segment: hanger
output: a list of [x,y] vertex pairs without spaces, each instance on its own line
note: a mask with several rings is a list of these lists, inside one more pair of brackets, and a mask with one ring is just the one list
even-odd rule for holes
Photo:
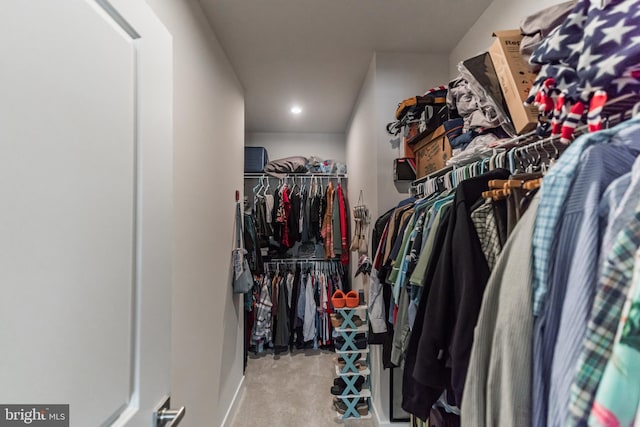
[[507,153],[506,151],[502,151],[504,152],[499,153],[498,159],[499,159],[500,168],[506,169],[507,167]]
[[509,163],[509,169],[512,174],[516,173],[517,169],[515,154],[516,149],[513,149],[509,150],[507,155]]
[[508,181],[509,180],[496,179],[494,180],[490,180],[488,183],[489,188],[492,189],[500,189],[504,187],[504,186]]
[[444,175],[444,184],[446,189],[448,190],[452,190],[453,188],[453,182],[452,173],[453,172],[449,171]]
[[528,181],[523,184],[523,188],[526,190],[532,190],[540,187],[542,183],[542,178],[538,178],[540,179],[536,179]]
[[266,186],[263,191],[263,195],[265,195],[266,196],[268,191],[270,188],[270,181],[269,177],[265,177],[266,185]]
[[481,174],[483,174],[488,171],[488,165],[490,162],[490,158],[486,158],[482,160],[481,165]]
[[554,150],[554,159],[558,159],[560,155],[558,148],[555,143],[555,138],[551,138],[549,141],[551,144]]

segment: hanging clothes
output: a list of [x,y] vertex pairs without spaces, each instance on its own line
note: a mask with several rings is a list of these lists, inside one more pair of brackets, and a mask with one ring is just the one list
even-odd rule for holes
[[311,263],[294,261],[282,262],[274,262],[276,271],[267,270],[264,275],[257,277],[258,288],[256,296],[256,321],[253,327],[251,343],[257,353],[272,347],[277,353],[294,348],[316,348],[332,346],[333,330],[329,317],[333,311],[330,301],[330,297],[336,289],[344,290],[342,278],[346,272],[336,261]]
[[640,249],[635,253],[633,280],[623,310],[611,356],[604,371],[590,415],[589,425],[607,427],[611,425],[631,426],[640,408],[640,382],[637,375],[640,369]]
[[289,196],[290,206],[287,219],[288,233],[287,237],[289,239],[287,247],[292,247],[295,241],[299,241],[301,237],[300,228],[300,217],[301,199],[300,194],[296,192],[294,187],[289,190]]
[[[549,280],[549,292],[544,311],[535,321],[542,324],[537,330],[543,328],[544,332],[537,331],[537,349],[538,366],[546,366],[550,369],[538,369],[535,381],[542,381],[549,400],[547,415],[547,426],[564,426],[563,419],[566,415],[571,382],[566,373],[560,370],[564,367],[574,367],[577,360],[575,356],[566,357],[568,345],[584,337],[587,312],[586,306],[592,304],[598,265],[599,249],[606,224],[600,218],[601,199],[611,182],[621,175],[630,171],[634,161],[640,152],[640,140],[634,145],[611,143],[596,145],[589,148],[581,155],[573,180],[570,193],[565,201],[558,228],[556,248],[551,264],[551,274]],[[555,346],[559,347],[558,359],[554,358]],[[566,322],[562,328],[562,317]],[[561,343],[557,340],[568,340]],[[554,378],[554,372],[559,376]],[[637,135],[640,136],[639,126]],[[575,303],[583,300],[582,304]]]
[[289,345],[290,333],[290,323],[288,313],[288,299],[289,301],[288,278],[289,274],[286,276],[280,275],[275,286],[277,297],[276,315],[274,317],[276,323],[274,343],[275,347],[286,347]]
[[462,425],[475,426],[503,425],[508,426],[528,426],[531,422],[531,398],[532,340],[533,320],[531,300],[531,241],[540,198],[535,198],[528,211],[514,229],[512,235],[499,258],[488,282],[483,298],[481,310],[476,327],[461,407]]
[[[314,178],[309,177],[311,184],[307,186],[307,178],[301,178],[302,184],[294,182],[292,186],[285,181],[276,188],[273,194],[268,193],[269,186],[257,186],[254,190],[254,199],[253,213],[259,246],[273,258],[297,257],[308,258],[313,256],[321,258],[324,252],[329,254],[328,258],[340,257],[344,265],[348,265],[349,255],[343,247],[349,248],[348,213],[348,204],[344,187],[339,181],[337,186],[329,179],[328,184],[328,194]],[[333,245],[331,251],[323,236],[327,233]],[[327,216],[327,207],[332,208]]]
[[252,343],[261,349],[265,344],[269,345],[271,342],[272,310],[271,289],[271,279],[267,276],[263,276],[260,282],[260,291],[257,304],[256,305],[254,327],[252,334]]
[[321,234],[324,241],[325,259],[335,257],[333,235],[333,204],[334,192],[333,183],[329,181],[326,191],[327,208],[322,223]]

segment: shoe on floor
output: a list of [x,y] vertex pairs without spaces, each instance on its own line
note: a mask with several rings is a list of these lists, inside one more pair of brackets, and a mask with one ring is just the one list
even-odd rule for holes
[[[334,328],[340,328],[344,321],[344,319],[341,314],[336,312],[337,313],[331,313],[330,316],[330,320]],[[357,327],[363,326],[364,322],[358,315],[353,315],[351,319],[352,319],[353,324]]]
[[[336,395],[343,395],[346,388],[346,382],[340,377],[336,378],[338,379],[334,379],[334,386],[331,387],[331,394]],[[360,392],[364,383],[364,376],[359,376],[356,380],[354,384],[357,391]],[[339,379],[338,382],[335,380]]]
[[[360,399],[356,406],[356,410],[360,416],[364,416],[368,414],[368,405],[364,399]],[[334,408],[341,414],[345,414],[347,410],[347,404],[340,399],[334,398]]]
[[[356,360],[354,363],[354,365],[357,369],[361,371],[366,369],[367,368],[366,361]],[[339,359],[335,358],[333,359],[335,364],[335,365],[341,369],[345,369],[346,363],[343,359],[342,362]]]

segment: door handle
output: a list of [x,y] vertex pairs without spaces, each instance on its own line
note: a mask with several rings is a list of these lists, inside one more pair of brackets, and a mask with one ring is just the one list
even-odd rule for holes
[[153,414],[153,427],[176,427],[180,422],[184,416],[186,412],[185,405],[176,410],[174,409],[170,409],[170,397],[167,397],[160,403],[156,409]]

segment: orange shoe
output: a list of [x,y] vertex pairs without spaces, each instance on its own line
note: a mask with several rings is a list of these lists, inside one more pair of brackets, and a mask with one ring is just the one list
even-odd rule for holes
[[340,290],[336,290],[333,295],[331,299],[333,307],[336,308],[344,308],[346,303],[345,296],[345,294]]
[[345,297],[347,307],[352,308],[358,307],[359,303],[359,297],[357,292],[352,290],[347,293]]

